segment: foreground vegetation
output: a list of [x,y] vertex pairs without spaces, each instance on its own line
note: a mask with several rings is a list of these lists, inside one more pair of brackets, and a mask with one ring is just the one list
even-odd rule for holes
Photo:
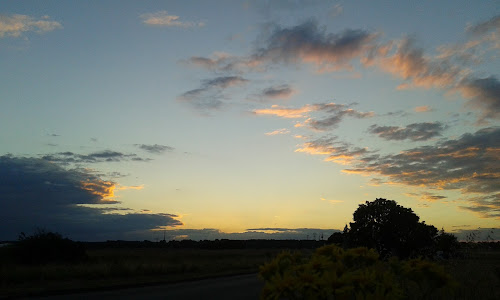
[[122,286],[163,283],[219,276],[247,273],[256,273],[260,265],[274,257],[280,251],[276,249],[229,249],[223,250],[146,248],[105,248],[87,250],[87,259],[79,262],[53,262],[41,264],[25,264],[16,262],[3,255],[0,261],[0,297],[5,296],[34,295],[54,292],[73,291]]

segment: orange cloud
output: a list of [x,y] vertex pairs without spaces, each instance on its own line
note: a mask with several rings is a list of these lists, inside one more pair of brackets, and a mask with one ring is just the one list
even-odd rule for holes
[[120,185],[118,188],[118,190],[127,190],[131,189],[136,190],[140,190],[144,189],[144,183],[143,185],[135,186],[124,186]]
[[260,115],[269,115],[281,117],[286,118],[302,118],[306,117],[305,114],[306,113],[316,110],[315,106],[310,105],[306,105],[300,108],[289,108],[281,107],[278,105],[272,105],[271,108],[265,109],[258,109],[253,111],[255,114]]
[[430,106],[426,106],[428,105],[424,106],[419,106],[414,108],[414,111],[417,112],[427,112],[431,111],[431,110]]
[[85,181],[81,182],[81,188],[88,191],[92,194],[97,196],[103,200],[104,201],[114,201],[114,196],[115,198],[114,191],[116,187],[115,182],[100,180],[95,180],[91,181]]

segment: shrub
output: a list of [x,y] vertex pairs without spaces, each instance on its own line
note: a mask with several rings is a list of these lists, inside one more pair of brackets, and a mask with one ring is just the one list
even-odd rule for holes
[[272,261],[260,267],[260,276],[264,279],[265,285],[262,294],[262,299],[391,299],[426,298],[435,293],[448,293],[453,285],[451,277],[446,273],[442,267],[432,262],[421,260],[400,261],[392,258],[389,262],[381,260],[375,250],[362,247],[345,250],[335,245],[328,245],[317,249],[311,257],[307,258],[298,253],[283,252]]
[[19,263],[28,264],[43,264],[53,262],[78,262],[86,259],[87,257],[86,252],[82,244],[63,237],[57,233],[44,231],[39,229],[33,235],[28,236],[23,233],[20,234],[18,242],[13,247],[15,257]]

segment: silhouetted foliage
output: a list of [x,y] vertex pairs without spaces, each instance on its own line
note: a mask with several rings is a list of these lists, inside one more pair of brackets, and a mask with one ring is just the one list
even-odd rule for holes
[[379,198],[371,202],[367,201],[359,206],[353,215],[354,222],[350,222],[350,229],[344,231],[342,239],[335,237],[336,240],[342,240],[349,247],[358,247],[362,246],[370,248],[376,249],[382,257],[387,257],[392,255],[404,258],[421,255],[426,256],[432,256],[435,250],[435,241],[438,231],[434,226],[425,224],[425,222],[419,222],[419,218],[410,208],[406,208],[397,204],[396,201]]
[[28,236],[24,233],[20,234],[18,242],[14,245],[14,254],[18,262],[25,264],[43,264],[51,262],[78,262],[86,259],[87,257],[86,252],[82,243],[75,242],[67,238],[63,238],[60,234],[39,229],[32,235]]
[[448,258],[453,255],[454,255],[460,246],[459,241],[458,243],[457,237],[452,234],[446,233],[443,228],[436,237],[435,242],[436,250],[441,252],[443,257],[444,258]]

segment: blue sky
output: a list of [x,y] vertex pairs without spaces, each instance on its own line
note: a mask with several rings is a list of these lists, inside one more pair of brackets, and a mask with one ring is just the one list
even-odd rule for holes
[[500,84],[499,80],[500,16],[498,1],[418,1],[281,1],[104,1],[73,2],[57,1],[5,1],[0,9],[0,186],[2,239],[14,239],[19,232],[41,227],[81,240],[126,239],[155,239],[166,227],[170,238],[301,238],[344,228],[359,204],[380,197],[394,200],[412,209],[427,223],[460,235],[478,228],[498,228],[500,215],[500,175],[499,150]]

